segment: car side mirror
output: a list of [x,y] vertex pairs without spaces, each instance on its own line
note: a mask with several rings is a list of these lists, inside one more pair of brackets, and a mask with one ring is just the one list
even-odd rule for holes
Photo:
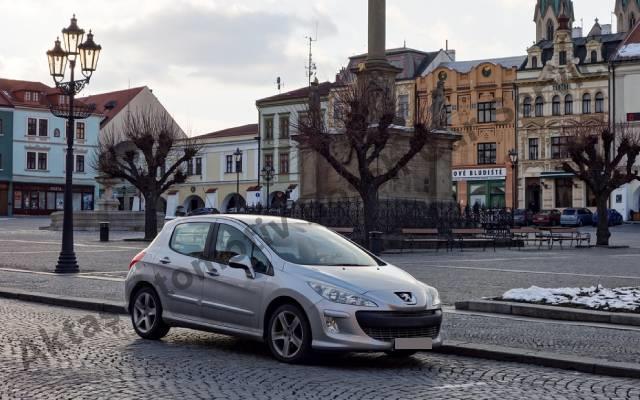
[[232,257],[229,261],[229,267],[236,269],[241,269],[245,270],[247,277],[251,279],[255,279],[256,275],[250,258],[245,255],[237,255]]

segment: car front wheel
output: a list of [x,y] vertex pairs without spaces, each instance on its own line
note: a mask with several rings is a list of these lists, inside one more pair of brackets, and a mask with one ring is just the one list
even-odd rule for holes
[[151,287],[145,287],[135,293],[132,299],[130,312],[134,329],[139,336],[146,339],[157,340],[165,336],[169,332],[170,328],[162,319],[162,305],[156,292]]
[[267,335],[267,340],[270,350],[274,357],[280,361],[288,363],[301,363],[306,361],[310,358],[312,350],[311,345],[312,338],[310,325],[305,314],[299,307],[290,304],[286,304],[281,306],[272,314],[268,324]]

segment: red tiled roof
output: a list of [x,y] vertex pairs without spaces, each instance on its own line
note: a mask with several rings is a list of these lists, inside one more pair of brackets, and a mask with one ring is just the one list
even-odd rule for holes
[[96,112],[103,114],[105,117],[101,123],[101,128],[114,117],[142,91],[146,86],[134,88],[110,92],[89,96],[79,99],[87,104],[95,104],[96,108]]
[[[4,105],[15,106],[20,106],[36,108],[49,108],[48,100],[46,98],[47,95],[54,95],[60,93],[59,89],[50,87],[40,82],[30,81],[16,80],[0,78],[0,105]],[[42,94],[39,98],[39,102],[24,102],[21,95],[17,94],[25,91],[36,92]]]
[[[296,99],[305,99],[309,97],[310,89],[309,85],[306,87],[300,88],[295,90],[269,97],[261,99],[256,101],[257,106],[262,103],[284,101]],[[320,96],[327,96],[334,84],[330,82],[323,82],[318,85],[318,89]]]
[[2,89],[0,87],[0,106],[5,107],[13,107],[13,105],[9,99],[4,94]]
[[618,48],[614,57],[614,61],[634,61],[640,59],[637,51],[628,51],[631,47],[635,47],[637,50],[637,47],[640,43],[640,23],[638,23],[628,34],[622,42]]
[[223,130],[200,135],[193,137],[198,139],[215,138],[231,137],[238,136],[244,136],[249,135],[258,136],[259,133],[258,128],[258,124],[248,124],[246,125],[230,128]]

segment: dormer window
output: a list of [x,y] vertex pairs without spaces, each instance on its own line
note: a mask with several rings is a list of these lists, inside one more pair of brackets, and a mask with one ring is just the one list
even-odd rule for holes
[[590,58],[591,56],[591,63],[597,63],[598,61],[598,57],[597,52],[596,50],[592,50],[591,53]]
[[68,105],[69,103],[69,97],[65,95],[59,95],[58,100],[59,104],[62,105]]
[[532,66],[531,67],[535,69],[536,68],[538,68],[538,60],[537,56],[533,56],[531,60],[532,60],[531,62]]
[[567,52],[565,51],[560,51],[559,56],[559,65],[566,65],[567,63]]
[[25,102],[39,102],[39,92],[27,91],[25,93]]

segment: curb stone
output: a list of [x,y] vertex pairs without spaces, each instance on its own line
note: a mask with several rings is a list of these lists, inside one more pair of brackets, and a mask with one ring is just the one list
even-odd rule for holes
[[[442,346],[434,351],[439,353],[509,362],[514,362],[538,365],[548,367],[616,377],[640,378],[640,365],[629,363],[614,362],[598,359],[507,347],[449,340],[446,340]],[[127,314],[124,304],[96,299],[71,297],[66,297],[50,294],[3,288],[0,287],[0,298],[5,298],[65,307],[116,314]]]
[[472,300],[468,301],[456,302],[454,307],[458,310],[470,311],[499,314],[504,314],[565,321],[581,322],[602,323],[616,325],[621,325],[640,326],[640,314],[610,312],[569,308],[556,306],[530,304],[515,302],[509,302],[490,300]]
[[440,353],[510,362],[524,363],[560,369],[577,371],[586,373],[618,377],[633,378],[640,379],[640,365],[632,363],[615,362],[599,359],[554,353],[500,346],[479,344],[466,342],[446,340],[442,346],[434,351]]
[[53,294],[34,292],[29,292],[17,289],[0,288],[0,298],[15,299],[25,301],[78,309],[117,314],[128,314],[123,303],[116,302],[98,299],[61,296]]

